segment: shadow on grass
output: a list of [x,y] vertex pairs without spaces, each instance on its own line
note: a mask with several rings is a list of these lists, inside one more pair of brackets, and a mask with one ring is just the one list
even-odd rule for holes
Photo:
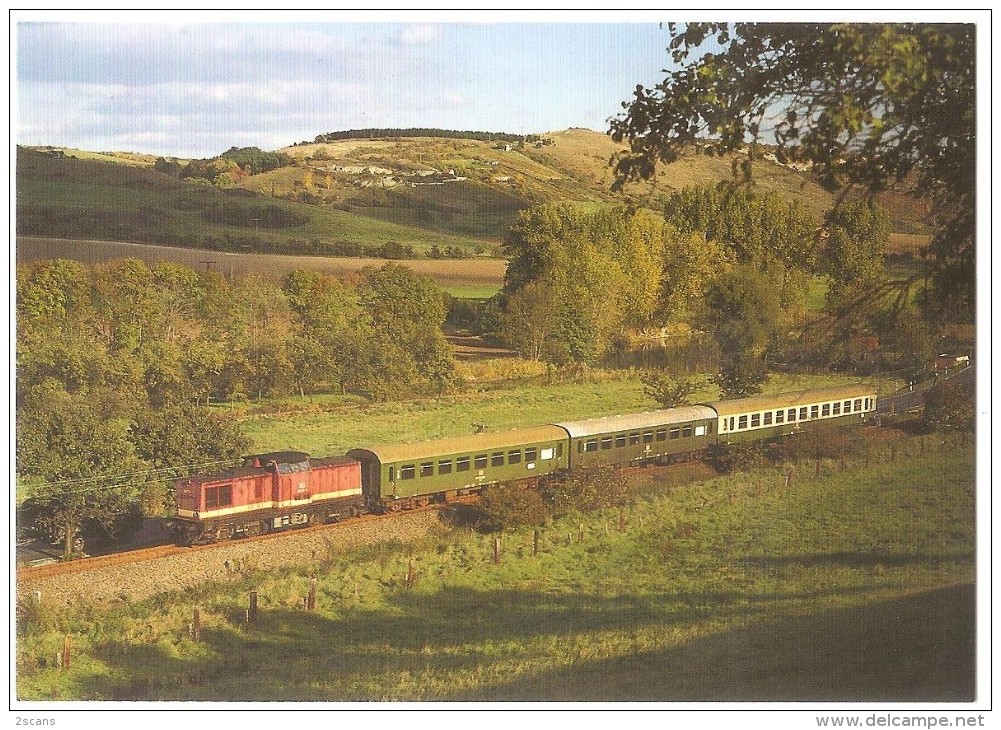
[[[203,627],[200,644],[138,646],[109,645],[95,653],[112,671],[107,675],[81,678],[81,698],[114,700],[285,701],[461,700],[520,701],[964,701],[973,699],[974,631],[972,586],[961,586],[887,602],[774,621],[774,607],[767,601],[736,603],[742,596],[668,594],[642,597],[549,595],[530,591],[484,591],[449,589],[433,593],[399,592],[386,609],[342,608],[340,619],[289,609],[265,610],[252,627],[228,623]],[[580,643],[578,636],[592,630],[627,632],[653,627],[687,628],[723,614],[739,617],[739,625],[715,636],[697,639],[668,651],[641,653],[614,660],[588,661],[566,670],[529,673],[532,641]],[[495,676],[500,661],[526,672],[511,681],[457,694],[452,680],[457,674]]]
[[648,653],[530,677],[453,698],[460,700],[520,701],[813,702],[967,702],[975,700],[975,598],[973,586],[963,585],[920,593],[906,598],[764,623],[693,641],[674,650]]

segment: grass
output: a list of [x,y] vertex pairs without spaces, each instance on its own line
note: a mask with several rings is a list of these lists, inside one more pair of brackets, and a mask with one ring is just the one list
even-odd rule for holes
[[[903,439],[892,453],[873,443],[870,462],[772,467],[706,481],[704,467],[633,475],[643,485],[620,532],[618,510],[569,516],[544,527],[539,555],[533,555],[531,530],[504,533],[501,564],[492,565],[492,536],[446,527],[431,537],[323,556],[316,564],[266,574],[251,570],[236,582],[111,608],[34,606],[23,612],[17,649],[18,699],[262,701],[587,700],[970,701],[973,689],[974,484],[972,446],[967,439]],[[51,666],[65,633],[74,633],[75,661],[66,673]],[[251,626],[242,620],[248,591],[258,590],[261,619]],[[201,610],[202,641],[192,642],[186,629],[195,605]],[[301,610],[311,575],[318,579],[317,611]],[[411,560],[417,581],[408,591],[405,578]]]
[[[324,396],[308,401],[289,398],[258,406],[253,404],[233,404],[234,413],[241,413],[242,430],[252,441],[252,448],[261,452],[285,449],[303,450],[316,455],[340,454],[359,446],[417,441],[472,433],[474,424],[485,424],[493,431],[585,418],[655,410],[658,404],[643,394],[643,386],[634,371],[594,371],[588,379],[538,383],[530,381],[508,384],[467,382],[467,391],[450,396],[380,404],[362,402],[353,397]],[[766,394],[845,383],[844,376],[771,375],[765,386]],[[708,386],[692,396],[692,402],[715,400],[720,394],[715,386]],[[896,390],[895,382],[874,380],[880,392]]]

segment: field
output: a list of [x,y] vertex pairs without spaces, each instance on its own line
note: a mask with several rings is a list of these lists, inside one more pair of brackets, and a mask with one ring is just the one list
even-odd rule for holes
[[[162,261],[174,262],[200,269],[213,268],[227,276],[253,274],[275,279],[294,269],[309,269],[336,275],[344,275],[356,272],[366,267],[379,267],[388,262],[384,259],[299,256],[268,254],[232,254],[216,251],[105,241],[63,239],[25,236],[18,236],[16,255],[19,261],[67,258],[90,264],[126,257],[137,258],[152,264]],[[398,262],[416,271],[430,276],[447,291],[458,297],[485,298],[497,292],[502,285],[506,262],[498,259],[475,258],[450,260],[402,260]]]
[[[326,552],[302,567],[266,572],[249,568],[227,580],[133,604],[22,605],[17,648],[17,695],[20,700],[271,701],[883,701],[967,702],[974,699],[974,478],[970,440],[898,436],[891,441],[867,442],[865,459],[765,467],[740,475],[716,478],[701,466],[636,472],[634,502],[624,510],[569,515],[543,526],[536,555],[530,528],[500,535],[500,564],[492,561],[494,537],[445,524],[431,537]],[[53,665],[66,634],[73,634],[73,663],[67,672]],[[258,591],[260,619],[248,625],[245,613],[249,591]],[[311,577],[317,580],[316,611],[302,609]],[[191,638],[192,608],[200,608],[200,640]]]

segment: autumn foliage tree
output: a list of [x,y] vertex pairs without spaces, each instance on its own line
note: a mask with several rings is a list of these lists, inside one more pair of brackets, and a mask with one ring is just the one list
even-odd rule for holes
[[975,298],[976,100],[976,25],[970,24],[693,23],[685,25],[669,24],[669,49],[673,63],[662,82],[651,88],[637,86],[632,100],[623,103],[624,114],[610,122],[611,137],[630,146],[616,164],[617,186],[652,177],[658,164],[674,162],[697,144],[708,154],[722,155],[749,150],[735,168],[739,181],[752,181],[759,141],[777,144],[780,161],[808,162],[819,179],[838,192],[855,189],[869,195],[899,187],[931,202],[935,226],[925,273],[937,291],[936,304],[951,303],[971,313]]

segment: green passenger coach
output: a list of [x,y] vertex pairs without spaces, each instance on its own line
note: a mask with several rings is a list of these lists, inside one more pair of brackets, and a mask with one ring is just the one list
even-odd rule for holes
[[684,406],[678,408],[654,411],[644,413],[596,418],[556,424],[567,431],[570,441],[569,468],[574,469],[608,465],[623,465],[646,462],[665,462],[688,459],[715,442],[716,412],[706,406]]
[[707,403],[718,415],[717,431],[719,444],[724,445],[777,438],[806,430],[862,424],[873,416],[876,406],[876,395],[871,386],[851,385]]
[[542,426],[492,433],[482,433],[410,444],[383,445],[350,450],[346,456],[361,461],[362,487],[371,507],[393,510],[424,505],[436,499],[447,499],[476,490],[487,484],[536,478],[567,468],[566,433],[556,426]]

